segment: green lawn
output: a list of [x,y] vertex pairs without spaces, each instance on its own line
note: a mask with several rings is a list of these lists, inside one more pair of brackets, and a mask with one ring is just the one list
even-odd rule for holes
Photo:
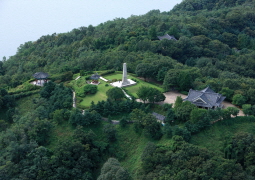
[[[107,100],[107,98],[106,93],[108,89],[113,88],[112,86],[105,86],[107,83],[102,80],[98,80],[100,81],[100,84],[98,86],[98,91],[96,94],[90,95],[86,95],[86,97],[82,97],[81,94],[82,96],[83,89],[86,84],[86,82],[85,77],[81,77],[80,79],[71,81],[70,84],[76,93],[77,97],[82,98],[81,102],[80,100],[80,105],[85,108],[88,108],[91,104],[91,103],[93,100],[96,104],[98,101]],[[130,79],[135,79],[137,82],[137,84],[132,86],[126,87],[124,88],[128,93],[133,95],[134,97],[138,98],[136,94],[140,86],[147,86],[151,87],[156,88],[162,92],[164,92],[163,88],[162,88],[159,86],[154,85],[147,82],[145,82],[129,74],[128,77]],[[102,76],[105,78],[109,80],[116,79],[120,79],[122,78],[122,74],[120,71],[119,73],[115,73],[110,75]]]
[[[88,108],[91,104],[91,103],[93,100],[96,104],[99,101],[107,99],[106,92],[108,89],[112,88],[112,86],[105,86],[106,82],[99,80],[101,84],[97,85],[98,89],[98,92],[95,94],[87,95],[84,97],[80,97],[83,100],[80,103],[83,107]],[[70,84],[76,93],[76,95],[79,99],[79,96],[82,95],[83,89],[86,84],[87,86],[86,82],[85,77],[82,77],[77,80],[72,80],[70,83]]]
[[118,73],[114,73],[114,74],[103,76],[105,79],[109,80],[118,79],[116,80],[122,79],[122,74]]
[[90,106],[92,101],[94,101],[96,104],[98,101],[107,100],[106,91],[114,87],[110,86],[105,86],[106,82],[105,82],[101,80],[100,79],[100,84],[98,86],[98,92],[96,94],[90,95],[86,95],[85,99],[84,97],[80,104],[83,106],[88,107]]
[[128,93],[133,95],[134,97],[138,98],[137,94],[136,94],[138,90],[141,86],[147,86],[158,89],[159,91],[164,92],[164,90],[161,86],[160,88],[160,85],[155,85],[144,81],[137,78],[131,76],[133,80],[134,78],[137,82],[137,84],[132,86],[124,87],[125,91],[126,89]]

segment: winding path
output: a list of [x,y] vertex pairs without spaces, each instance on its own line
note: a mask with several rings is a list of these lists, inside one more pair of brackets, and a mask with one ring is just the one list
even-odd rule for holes
[[73,107],[76,108],[76,94],[74,90],[73,93]]

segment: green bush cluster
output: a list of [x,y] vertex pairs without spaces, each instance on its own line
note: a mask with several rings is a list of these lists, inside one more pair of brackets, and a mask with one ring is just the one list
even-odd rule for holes
[[31,91],[23,92],[12,95],[16,100],[24,97],[30,96],[34,94],[36,94],[40,92],[40,90],[33,90],[35,91]]
[[24,83],[23,87],[21,88],[23,89],[17,89],[19,90],[9,92],[10,95],[22,93],[31,91],[36,90],[42,88],[39,86],[33,85],[28,83]]

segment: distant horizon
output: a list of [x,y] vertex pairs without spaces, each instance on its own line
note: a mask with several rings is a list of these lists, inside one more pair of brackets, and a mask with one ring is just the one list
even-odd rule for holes
[[0,29],[0,61],[5,56],[7,59],[11,56],[15,55],[19,46],[29,41],[35,41],[45,35],[50,35],[54,33],[66,33],[71,31],[72,29],[82,27],[82,26],[86,27],[90,25],[96,26],[102,23],[113,20],[116,18],[127,18],[133,15],[143,15],[152,10],[160,10],[160,12],[169,11],[177,4],[181,2],[181,0],[174,0],[170,2],[166,0],[157,1],[155,0],[143,0],[137,1],[133,0],[125,2],[123,1],[109,0],[83,1],[77,0],[67,1],[53,0],[55,1],[47,0],[42,1],[32,0],[25,0],[21,1],[11,0],[0,0],[0,23],[2,26]]

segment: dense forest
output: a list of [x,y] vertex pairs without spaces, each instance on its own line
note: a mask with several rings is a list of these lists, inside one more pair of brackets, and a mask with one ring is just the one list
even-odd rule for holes
[[[60,179],[88,180],[97,179],[101,180],[160,179],[211,179],[255,179],[255,117],[255,0],[185,0],[168,12],[153,10],[144,15],[119,18],[94,26],[76,28],[67,33],[45,35],[36,41],[24,43],[18,47],[17,54],[7,59],[4,56],[0,64],[0,179],[6,180],[27,179]],[[128,72],[135,74],[147,81],[160,83],[166,92],[174,89],[186,94],[190,88],[200,90],[208,86],[215,91],[226,96],[226,100],[242,108],[245,116],[237,118],[238,108],[210,110],[200,109],[178,97],[174,105],[168,104],[159,106],[122,98],[103,100],[96,104],[92,102],[90,107],[84,111],[72,107],[72,91],[68,82],[73,78],[73,74],[105,70],[120,71],[123,63],[127,63]],[[33,74],[41,71],[49,73],[51,80],[41,88],[29,84]],[[161,125],[150,112],[158,111],[166,116],[165,127]],[[177,40],[158,39],[165,34],[173,35]],[[118,118],[119,124],[114,126],[112,122],[113,117]],[[16,89],[21,85],[23,89]]]
[[[81,70],[91,71],[96,70],[106,70],[110,69],[121,70],[123,61],[128,64],[128,72],[136,73],[140,69],[143,71],[142,76],[156,79],[164,83],[165,89],[176,88],[182,91],[188,91],[190,87],[197,89],[201,89],[208,85],[214,90],[223,94],[231,101],[234,95],[238,94],[244,96],[245,103],[254,104],[255,99],[254,94],[255,90],[253,77],[255,77],[254,69],[255,31],[254,23],[255,19],[254,9],[254,2],[250,0],[242,1],[214,1],[185,1],[180,4],[175,6],[172,11],[159,13],[161,12],[157,10],[153,10],[142,16],[132,16],[127,19],[117,19],[103,23],[95,27],[91,25],[87,27],[82,27],[75,29],[68,33],[46,35],[34,42],[26,42],[19,47],[16,55],[12,56],[8,60],[4,57],[0,65],[0,83],[4,88],[14,87],[31,78],[32,74],[37,71],[44,71],[50,74],[56,74],[68,72],[77,73]],[[164,40],[160,41],[156,37],[167,33],[174,36],[179,40],[175,41]]]

